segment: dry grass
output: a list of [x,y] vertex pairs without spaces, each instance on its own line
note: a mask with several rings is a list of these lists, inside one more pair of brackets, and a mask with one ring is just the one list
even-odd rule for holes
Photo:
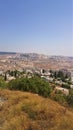
[[4,90],[0,90],[0,97],[2,97],[6,98],[5,102],[3,104],[2,108],[0,110],[0,130],[73,130],[73,110],[71,109],[72,110],[67,109],[55,102],[47,98],[46,99],[39,96],[38,95],[24,92],[16,91]]

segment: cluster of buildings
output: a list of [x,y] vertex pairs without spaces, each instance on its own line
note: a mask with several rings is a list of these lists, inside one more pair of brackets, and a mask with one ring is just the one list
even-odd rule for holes
[[[71,89],[73,89],[73,69],[72,71],[73,67],[72,66],[73,62],[72,58],[60,57],[54,57],[48,58],[50,57],[44,57],[43,55],[31,54],[27,54],[29,55],[25,54],[21,55],[22,54],[7,54],[5,55],[0,55],[0,75],[4,76],[6,75],[7,77],[7,81],[9,81],[16,78],[15,75],[11,75],[6,71],[10,70],[8,71],[14,71],[16,70],[20,73],[16,75],[18,76],[16,77],[20,77],[19,78],[23,76],[26,77],[31,78],[34,74],[38,75],[42,78],[44,78],[44,79],[52,84],[53,82],[55,85],[55,89],[58,90],[62,91],[64,93],[65,91],[67,95],[69,93],[69,89],[61,87],[63,84],[67,84],[69,82],[71,83],[69,84]],[[63,67],[66,68],[63,66],[67,66],[68,68],[68,70],[64,69],[59,70],[65,75],[64,76],[68,75],[67,76],[67,78],[66,76],[65,81],[61,81],[63,80],[59,77],[57,78],[53,75],[55,71],[57,75],[59,67],[58,69],[58,65],[59,66],[63,68]],[[52,71],[49,69],[46,68],[51,68],[51,67],[55,69]],[[63,65],[62,63],[63,61]]]
[[[13,70],[13,74],[9,73],[10,72],[12,71],[4,72],[2,70],[0,71],[0,75],[5,76],[6,74],[7,82],[9,82],[11,80],[18,78],[17,77],[21,78],[19,77],[25,77],[30,78],[35,75],[37,75],[44,79],[51,84],[54,84],[55,86],[55,91],[59,90],[60,91],[66,95],[70,94],[69,93],[69,89],[68,88],[64,88],[63,85],[68,84],[68,80],[70,82],[69,87],[70,85],[70,89],[73,89],[73,71],[69,72],[66,70],[59,70],[61,71],[65,74],[64,75],[67,73],[69,77],[66,78],[65,81],[62,81],[61,78],[55,78],[53,75],[54,71],[48,69],[48,70],[43,69],[39,68],[25,68],[24,70],[20,69],[18,70]],[[14,71],[15,72],[16,71],[16,77],[15,75]]]

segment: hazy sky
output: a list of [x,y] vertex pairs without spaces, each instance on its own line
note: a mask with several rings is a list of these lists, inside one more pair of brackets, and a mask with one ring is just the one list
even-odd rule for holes
[[72,36],[73,34],[72,30],[73,10],[73,0],[0,0],[0,51],[8,51],[27,52],[34,52],[46,54],[51,55],[66,55],[73,56],[73,44],[72,40],[73,40]]

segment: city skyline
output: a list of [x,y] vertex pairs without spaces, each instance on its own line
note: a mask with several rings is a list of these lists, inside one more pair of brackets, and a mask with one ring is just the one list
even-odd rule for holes
[[3,0],[1,1],[0,2],[0,51],[18,52],[25,53],[37,53],[49,55],[56,55],[73,56],[73,44],[72,39],[73,41],[72,33],[73,35],[72,28],[73,30],[72,22],[73,18],[72,9],[73,5],[72,0],[30,0],[11,0],[13,1],[7,0]]

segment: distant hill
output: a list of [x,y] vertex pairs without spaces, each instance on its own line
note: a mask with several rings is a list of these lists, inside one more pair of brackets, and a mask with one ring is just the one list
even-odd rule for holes
[[46,58],[55,59],[59,59],[57,58],[61,59],[65,59],[68,58],[69,59],[73,59],[73,56],[60,56],[52,55],[48,55],[36,53],[25,53],[11,52],[4,52],[0,51],[0,55],[5,55],[9,54],[7,55],[11,54],[9,55],[13,54],[16,55],[14,54],[19,54],[20,57],[24,57],[29,58],[29,57],[33,59],[34,57],[34,59],[37,58],[41,58],[48,59]]
[[[13,61],[13,67],[15,62],[15,60],[17,64],[16,65],[16,69],[17,67],[17,66],[21,66],[22,65],[21,61],[24,61],[24,66],[21,68],[25,67],[25,62],[29,61],[27,62],[29,62],[28,65],[31,63],[30,67],[32,67],[32,65],[35,67],[39,68],[50,69],[56,69],[54,70],[59,69],[64,69],[62,68],[66,69],[65,68],[69,70],[73,70],[73,57],[67,56],[53,56],[41,54],[35,53],[24,53],[10,52],[0,52],[0,56],[3,56],[0,58],[5,58],[5,59],[1,59],[4,60],[6,60],[6,58],[7,55],[7,60],[9,56],[10,59],[9,58],[8,62],[9,66],[12,66],[12,62],[11,61],[9,65],[9,61],[10,60],[14,60]],[[17,63],[18,61],[21,63]],[[3,65],[2,66],[3,68]]]
[[4,55],[11,54],[9,55],[13,54],[12,55],[17,53],[15,52],[0,52],[0,55]]

